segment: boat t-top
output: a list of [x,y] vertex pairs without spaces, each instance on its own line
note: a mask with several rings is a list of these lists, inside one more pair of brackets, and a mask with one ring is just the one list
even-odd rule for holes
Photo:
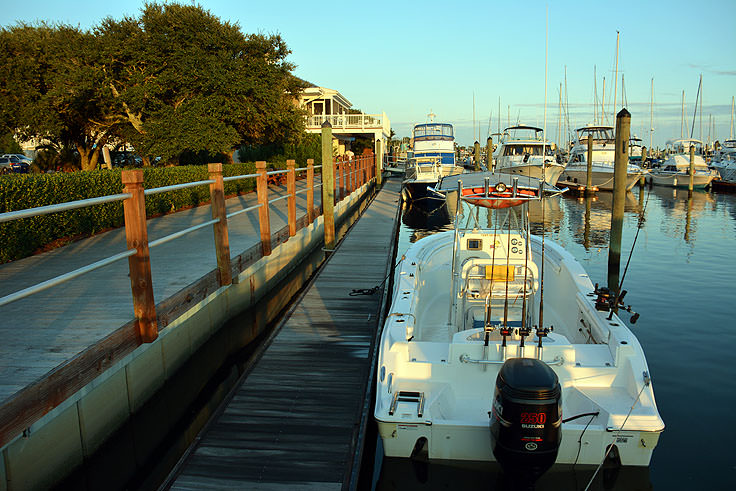
[[454,229],[422,238],[407,249],[396,272],[392,303],[381,336],[374,412],[386,457],[425,457],[431,460],[496,461],[509,473],[531,481],[555,463],[597,465],[607,459],[625,466],[647,466],[664,425],[656,407],[650,374],[641,345],[618,313],[632,309],[623,305],[623,296],[594,285],[579,263],[561,245],[530,233],[528,202],[561,190],[531,178],[498,173],[475,173],[443,178],[436,188],[458,202]]
[[690,147],[694,147],[693,170],[693,188],[706,188],[714,178],[718,177],[718,171],[710,169],[703,158],[703,145],[700,140],[689,138],[668,141],[666,145],[666,151],[668,155],[664,162],[659,166],[651,169],[649,179],[651,184],[656,185],[674,187],[689,187],[690,177]]
[[642,160],[643,152],[642,139],[635,135],[634,135],[629,138],[629,148],[628,153],[630,162],[640,165]]
[[438,199],[438,195],[428,188],[436,185],[441,177],[463,173],[463,167],[456,164],[453,125],[446,123],[438,123],[433,121],[434,115],[430,113],[430,122],[415,125],[413,129],[412,138],[413,156],[407,162],[405,172],[405,178],[403,182],[404,195],[407,200],[416,201],[427,199]]
[[505,129],[494,155],[495,171],[499,172],[526,176],[544,180],[551,184],[556,184],[559,177],[564,169],[564,165],[557,162],[554,153],[554,143],[543,139],[544,130],[540,128],[523,125],[515,125]]
[[[562,174],[564,181],[583,184],[587,183],[587,171],[588,135],[592,135],[593,140],[592,151],[592,185],[601,190],[613,191],[614,180],[615,140],[613,126],[589,125],[577,129],[575,143],[570,151],[569,160]],[[626,189],[630,191],[644,171],[639,166],[630,162],[627,167]]]

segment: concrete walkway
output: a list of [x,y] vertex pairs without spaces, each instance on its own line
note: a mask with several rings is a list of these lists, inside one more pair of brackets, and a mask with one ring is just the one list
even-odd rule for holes
[[[0,406],[13,395],[48,372],[134,318],[127,259],[125,259],[0,308]],[[0,265],[0,296],[4,296],[126,250],[125,230],[121,228],[100,234],[39,255]],[[155,302],[161,302],[216,268],[216,260],[212,227],[206,227],[151,249],[151,263]],[[205,205],[148,220],[148,234],[151,241],[211,219],[211,207]],[[231,257],[236,256],[259,243],[258,209],[231,218],[228,222]],[[287,199],[270,204],[271,232],[275,233],[287,225]],[[255,192],[226,200],[228,213],[257,204]],[[306,214],[306,193],[300,193],[296,199],[297,219]],[[269,186],[269,199],[285,195],[285,187]],[[315,188],[315,208],[321,205],[321,188]],[[305,181],[297,182],[297,192],[305,187]]]

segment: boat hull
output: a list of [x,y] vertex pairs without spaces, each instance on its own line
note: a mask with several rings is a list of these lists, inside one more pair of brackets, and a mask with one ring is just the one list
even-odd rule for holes
[[[659,174],[651,173],[648,180],[653,185],[680,188],[689,188],[690,179],[689,175],[680,173],[674,174]],[[711,183],[714,177],[711,175],[699,175],[697,174],[693,176],[693,189],[704,189]]]
[[[537,179],[542,179],[542,170],[541,165],[515,165],[508,167],[497,167],[495,171],[508,174],[528,176]],[[545,172],[544,170],[546,182],[553,185],[557,183],[565,168],[563,165],[555,164],[546,166]]]
[[[613,172],[597,171],[592,171],[592,185],[596,187],[600,190],[609,191],[613,191]],[[561,178],[566,182],[574,183],[583,185],[587,183],[587,170],[570,169],[569,167],[563,171]],[[636,173],[627,173],[626,180],[626,189],[631,190],[642,175],[641,171]]]

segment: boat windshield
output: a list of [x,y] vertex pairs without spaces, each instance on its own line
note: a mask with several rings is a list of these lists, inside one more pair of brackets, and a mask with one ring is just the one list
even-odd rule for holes
[[431,123],[426,124],[422,124],[414,126],[414,139],[423,139],[427,140],[434,139],[452,139],[454,136],[453,128],[451,124]]
[[589,134],[592,134],[594,142],[614,142],[614,136],[613,129],[609,127],[587,127],[585,128],[581,128],[577,130],[578,136],[578,140],[582,145],[586,142]]
[[[504,156],[514,156],[535,155],[539,156],[542,155],[543,145],[539,144],[538,145],[532,144],[527,144],[523,145],[505,145],[503,153]],[[546,146],[546,155],[550,156],[554,154],[553,153],[551,146]]]
[[505,128],[503,137],[504,141],[509,140],[541,140],[542,138],[543,130],[535,127],[521,126],[516,127]]
[[703,146],[701,141],[695,140],[677,140],[670,144],[670,153],[685,154],[689,154],[691,144],[694,147],[694,153],[697,155],[702,155]]

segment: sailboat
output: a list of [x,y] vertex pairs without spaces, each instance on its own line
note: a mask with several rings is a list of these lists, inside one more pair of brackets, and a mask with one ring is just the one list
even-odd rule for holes
[[408,248],[395,275],[393,298],[381,335],[374,413],[386,456],[406,458],[424,454],[429,460],[497,461],[508,474],[532,481],[554,464],[601,464],[606,457],[622,465],[647,466],[665,425],[657,410],[649,370],[642,347],[619,314],[632,309],[608,289],[595,287],[580,264],[560,245],[530,233],[527,204],[564,191],[533,178],[497,173],[475,173],[443,178],[436,188],[458,202],[454,229],[423,238]]

